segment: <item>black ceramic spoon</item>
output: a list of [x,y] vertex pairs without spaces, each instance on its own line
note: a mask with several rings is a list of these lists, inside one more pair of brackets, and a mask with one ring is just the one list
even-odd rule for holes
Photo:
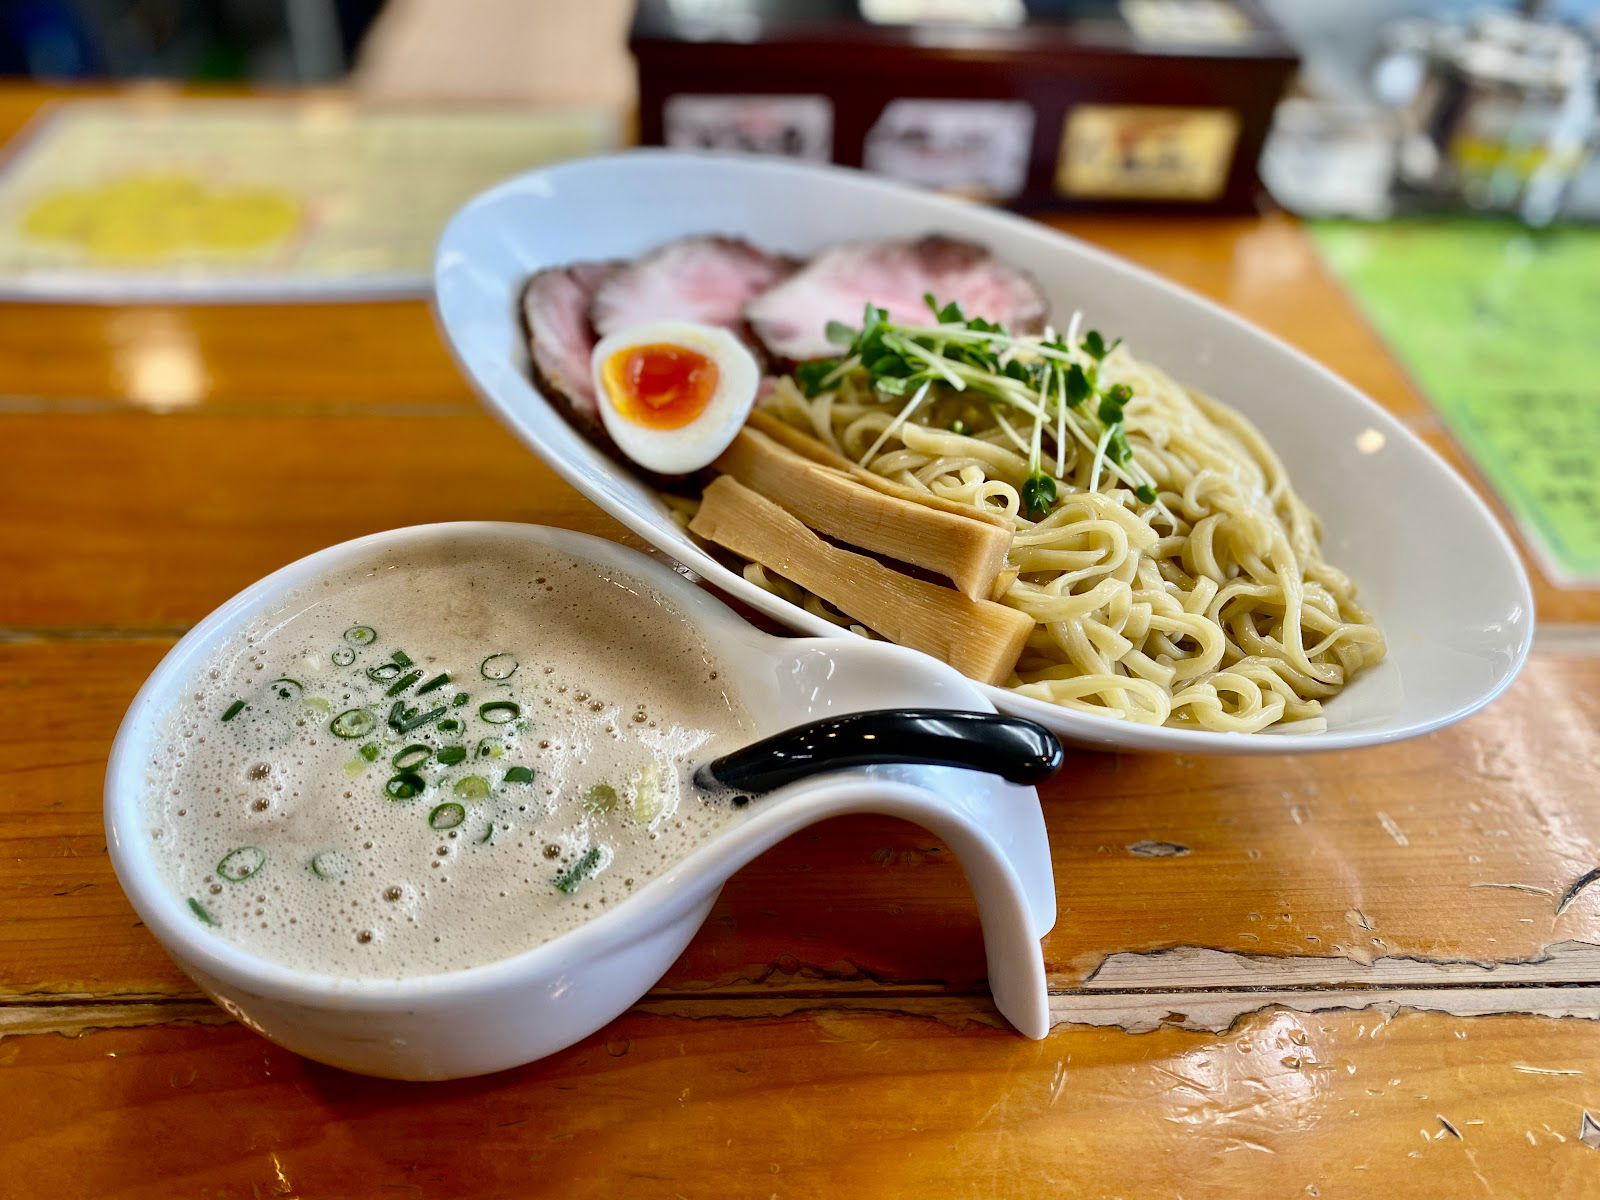
[[959,767],[998,775],[1015,784],[1036,784],[1053,774],[1063,763],[1063,751],[1052,733],[1032,721],[989,713],[945,710],[877,710],[829,718],[789,729],[704,764],[696,773],[696,783],[705,788],[717,787],[750,794],[766,792],[811,775],[869,765],[916,764]]

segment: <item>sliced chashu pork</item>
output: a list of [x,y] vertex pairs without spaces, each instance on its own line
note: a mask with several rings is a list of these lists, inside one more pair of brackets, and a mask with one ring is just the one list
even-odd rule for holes
[[599,428],[600,422],[590,360],[597,338],[589,315],[597,288],[625,265],[617,262],[576,263],[540,271],[530,279],[524,290],[522,303],[532,362],[541,382],[571,409],[573,416],[588,427]]
[[956,301],[968,317],[980,317],[1002,324],[1013,333],[1035,333],[1044,327],[1049,303],[1031,275],[999,259],[979,244],[933,234],[916,240],[881,240],[846,243],[820,253],[804,267],[751,301],[744,313],[763,344],[776,357],[798,361],[829,356],[840,352],[825,336],[826,323],[835,320],[858,327],[867,302],[886,309],[893,323],[924,326],[934,321],[923,297],[931,293],[941,304]]
[[742,335],[747,333],[744,314],[748,302],[788,276],[795,268],[790,261],[768,254],[740,239],[711,235],[696,235],[675,240],[622,267],[604,281],[595,294],[590,314],[595,328],[602,337],[644,322],[668,319],[692,321],[727,328]]

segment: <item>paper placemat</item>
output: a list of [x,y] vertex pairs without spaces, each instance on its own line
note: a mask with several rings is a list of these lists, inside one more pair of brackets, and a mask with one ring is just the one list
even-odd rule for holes
[[1600,230],[1580,227],[1533,231],[1508,222],[1449,218],[1368,225],[1340,222],[1313,222],[1311,229],[1318,246],[1510,510],[1553,579],[1570,586],[1600,586],[1600,324]]
[[21,137],[0,172],[0,295],[25,299],[271,300],[427,291],[436,239],[451,213],[473,194],[499,179],[551,161],[594,153],[616,145],[615,119],[603,113],[497,109],[371,109],[334,97],[299,100],[193,100],[163,97],[71,102],[48,109]]

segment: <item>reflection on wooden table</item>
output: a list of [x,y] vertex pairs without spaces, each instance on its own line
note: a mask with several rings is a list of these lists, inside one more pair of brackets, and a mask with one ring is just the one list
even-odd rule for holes
[[[163,956],[120,896],[104,852],[99,785],[111,733],[138,684],[182,630],[239,587],[292,558],[346,537],[408,523],[469,517],[543,522],[638,543],[565,486],[481,412],[448,360],[420,302],[294,308],[0,307],[0,420],[7,464],[0,508],[0,838],[0,1111],[8,1120],[0,1195],[108,1196],[555,1193],[567,1196],[1085,1196],[1596,1195],[1600,1185],[1600,943],[1600,887],[1577,887],[1599,862],[1600,594],[1536,584],[1542,633],[1523,678],[1489,711],[1422,741],[1359,753],[1241,760],[1075,754],[1044,794],[1062,916],[1044,946],[1057,1029],[1033,1044],[1002,1028],[986,994],[976,914],[952,856],[916,827],[858,818],[809,829],[736,876],[688,952],[633,1013],[545,1063],[471,1082],[396,1086],[309,1065],[228,1023]],[[1063,226],[1212,296],[1341,372],[1454,457],[1425,406],[1284,218],[1156,220],[1076,217]],[[0,128],[13,129],[35,100],[0,96]]]

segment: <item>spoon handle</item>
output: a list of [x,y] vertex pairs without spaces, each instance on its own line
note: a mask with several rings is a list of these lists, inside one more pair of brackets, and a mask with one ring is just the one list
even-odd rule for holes
[[959,767],[995,774],[1017,784],[1035,784],[1055,772],[1063,762],[1063,751],[1052,733],[1031,721],[989,713],[945,710],[878,710],[828,718],[786,730],[710,762],[701,768],[696,779],[745,793],[766,792],[814,774],[879,764],[917,764]]

